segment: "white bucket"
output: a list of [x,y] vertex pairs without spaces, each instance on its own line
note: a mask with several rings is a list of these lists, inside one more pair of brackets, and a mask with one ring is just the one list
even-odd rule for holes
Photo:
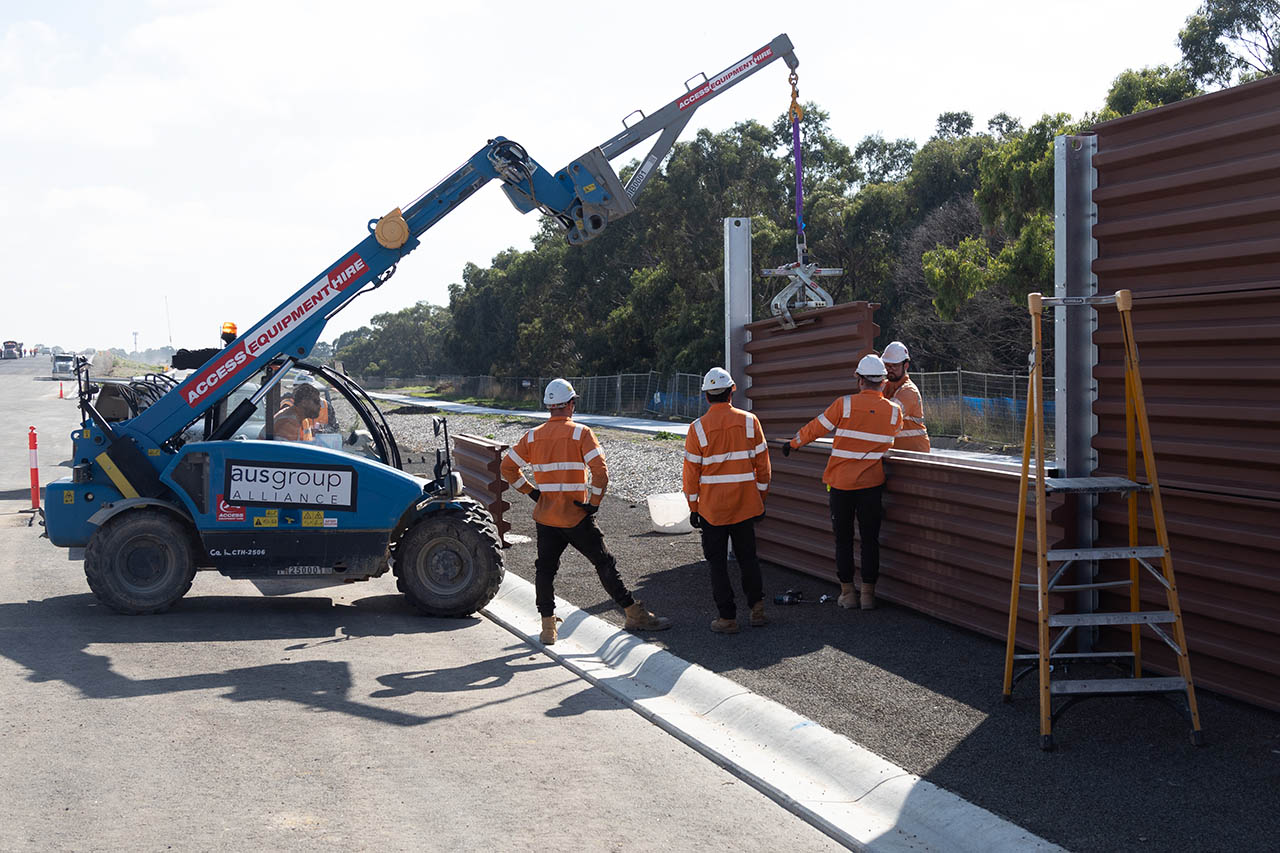
[[690,514],[687,502],[682,493],[661,493],[647,496],[647,502],[652,524],[653,531],[666,534],[678,534],[692,532],[693,528],[690,522]]

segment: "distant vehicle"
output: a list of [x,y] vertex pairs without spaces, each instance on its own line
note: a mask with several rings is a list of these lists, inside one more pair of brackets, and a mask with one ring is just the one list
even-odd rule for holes
[[4,359],[16,359],[22,357],[22,343],[15,341],[3,341],[3,352],[1,357]]
[[75,356],[72,354],[56,354],[51,356],[52,368],[52,378],[56,380],[72,380],[76,379],[75,365]]

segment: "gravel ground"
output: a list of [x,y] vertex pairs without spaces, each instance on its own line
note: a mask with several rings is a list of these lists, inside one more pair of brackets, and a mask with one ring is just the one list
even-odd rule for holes
[[[766,562],[763,567],[767,601],[786,588],[801,588],[809,604],[769,607],[770,625],[731,636],[711,634],[707,626],[715,614],[697,533],[668,536],[653,533],[642,496],[657,491],[678,491],[682,440],[658,440],[620,431],[596,430],[610,464],[611,487],[598,518],[628,586],[651,610],[675,620],[673,629],[646,638],[809,717],[898,764],[1050,840],[1076,851],[1229,851],[1274,849],[1280,826],[1275,811],[1280,782],[1280,715],[1198,690],[1206,746],[1191,747],[1184,718],[1151,697],[1084,702],[1054,725],[1059,749],[1049,754],[1038,749],[1038,714],[1031,682],[1020,683],[1012,705],[1000,701],[1003,643],[888,603],[867,613],[814,603],[821,594],[838,592],[837,586]],[[621,627],[622,614],[607,597],[589,564],[570,548],[557,579],[557,595]],[[537,421],[490,416],[449,416],[450,428],[512,442]],[[428,414],[405,414],[388,418],[404,450],[418,459],[434,446]],[[505,550],[507,570],[532,581],[535,546],[531,540]],[[516,501],[507,517],[516,534],[536,536],[526,502]]]

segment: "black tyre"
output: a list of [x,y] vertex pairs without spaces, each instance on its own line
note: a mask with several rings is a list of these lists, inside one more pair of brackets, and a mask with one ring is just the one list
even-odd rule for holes
[[84,564],[86,578],[91,589],[102,603],[121,613],[135,614],[156,613],[167,609],[190,589],[195,572],[194,555],[188,528],[168,513],[152,509],[138,509],[123,513],[109,520],[94,532],[86,548]]
[[394,570],[398,586],[412,604],[427,616],[458,617],[470,615],[488,604],[496,594],[504,576],[503,556],[497,530],[486,510],[478,503],[466,501],[462,510],[442,510],[421,519],[404,534],[395,551]]

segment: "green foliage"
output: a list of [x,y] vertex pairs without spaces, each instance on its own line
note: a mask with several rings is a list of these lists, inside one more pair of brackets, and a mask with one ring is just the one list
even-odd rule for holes
[[956,248],[937,247],[924,253],[922,260],[926,283],[934,293],[933,305],[944,320],[953,320],[961,307],[976,294],[987,287],[994,261],[985,242],[976,236],[963,239]]
[[1100,121],[1125,116],[1202,94],[1187,71],[1181,68],[1174,69],[1164,64],[1138,70],[1129,69],[1121,73],[1115,80],[1106,98],[1104,108],[1096,118]]
[[863,173],[865,182],[869,184],[877,184],[889,181],[900,181],[909,171],[917,149],[915,140],[903,139],[887,141],[880,134],[866,136],[854,150],[853,154],[856,164]]
[[1183,57],[1183,67],[1194,81],[1225,86],[1275,74],[1280,65],[1280,0],[1207,0],[1187,20],[1178,37]]
[[398,311],[375,315],[371,320],[372,326],[341,334],[333,345],[335,358],[344,362],[346,371],[356,374],[406,376],[450,371],[453,366],[445,343],[452,325],[448,310],[419,301],[415,306]]
[[1017,234],[1032,214],[1052,210],[1054,189],[1054,140],[1057,135],[1076,132],[1079,127],[1071,125],[1070,116],[1061,113],[1044,116],[1027,130],[1011,134],[1000,144],[986,151],[979,162],[979,185],[974,197],[987,227],[997,227],[1007,234]]
[[972,114],[968,112],[943,112],[937,119],[935,138],[952,139],[969,135],[975,122]]

